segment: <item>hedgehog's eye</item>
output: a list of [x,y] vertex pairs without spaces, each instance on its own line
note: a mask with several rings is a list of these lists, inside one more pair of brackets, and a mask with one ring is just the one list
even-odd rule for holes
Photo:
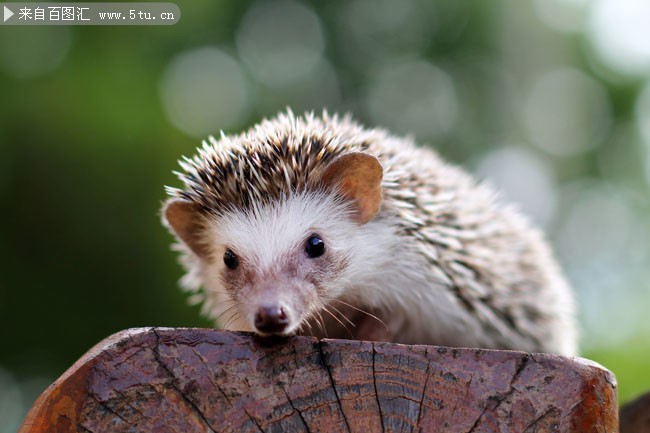
[[227,267],[232,270],[236,269],[237,268],[239,264],[237,256],[230,250],[226,250],[224,254],[224,262]]
[[325,249],[325,244],[323,240],[317,235],[311,235],[307,240],[305,247],[305,251],[310,258],[315,258],[320,256],[324,253]]

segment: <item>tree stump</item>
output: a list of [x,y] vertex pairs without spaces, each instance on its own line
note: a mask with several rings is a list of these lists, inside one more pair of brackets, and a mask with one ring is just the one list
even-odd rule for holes
[[647,393],[628,403],[621,408],[620,413],[620,433],[650,433],[650,393]]
[[618,432],[616,381],[613,374],[596,364],[583,359],[509,351],[466,349],[296,337],[272,340],[261,339],[251,334],[199,329],[142,328],[123,331],[108,338],[90,350],[41,395],[30,411],[19,433],[52,432],[271,432],[519,432],[604,432]]

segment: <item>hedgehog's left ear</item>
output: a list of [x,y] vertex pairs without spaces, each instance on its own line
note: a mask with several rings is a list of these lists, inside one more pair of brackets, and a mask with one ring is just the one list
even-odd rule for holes
[[323,175],[322,180],[326,185],[339,191],[345,198],[354,202],[356,209],[356,221],[363,225],[373,219],[379,210],[382,198],[381,183],[383,172],[381,165],[375,157],[366,153],[354,152],[343,155],[330,164],[326,169]]
[[165,203],[162,212],[163,223],[199,257],[205,257],[207,253],[206,245],[202,242],[200,236],[202,228],[201,214],[197,206],[190,202],[182,199],[172,198]]

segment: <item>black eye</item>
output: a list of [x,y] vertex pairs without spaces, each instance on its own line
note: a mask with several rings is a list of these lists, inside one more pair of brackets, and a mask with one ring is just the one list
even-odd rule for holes
[[320,256],[324,253],[325,249],[325,244],[323,240],[317,235],[311,235],[307,240],[305,248],[307,255],[311,258],[315,258]]
[[227,267],[232,270],[236,269],[237,268],[239,264],[237,256],[230,250],[227,250],[224,254],[224,262]]

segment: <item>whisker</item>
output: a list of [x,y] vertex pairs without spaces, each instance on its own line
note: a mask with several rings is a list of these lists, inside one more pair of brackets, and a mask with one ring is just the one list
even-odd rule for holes
[[389,328],[387,324],[382,320],[376,316],[370,313],[352,305],[338,299],[332,298],[328,298],[329,301],[335,301],[340,303],[360,312],[369,316],[380,322],[385,327],[388,332]]
[[233,295],[229,293],[216,290],[213,290],[209,289],[211,290],[206,290],[206,292],[211,294],[213,293],[225,295],[229,297],[230,297]]
[[231,316],[228,320],[224,325],[224,328],[228,328],[228,327],[231,323],[239,318],[240,318],[240,316],[239,311],[236,310]]
[[238,306],[236,303],[233,305],[232,305],[225,310],[219,314],[215,320],[215,321],[219,321],[222,316],[232,310]]
[[344,323],[340,320],[330,311],[325,307],[323,307],[323,310],[329,314],[347,331],[352,339],[354,339],[354,336]]
[[309,320],[305,320],[301,325],[301,331],[303,326],[307,325],[309,329],[309,332],[313,334],[313,329],[311,324]]
[[356,328],[356,324],[352,322],[349,318],[338,309],[334,306],[330,304],[329,307],[331,308],[350,324],[351,326]]
[[321,321],[317,321],[317,323],[322,331],[326,338],[328,338],[328,334],[325,326],[323,318],[319,309],[318,311],[317,309],[317,314],[320,320]]
[[228,327],[233,318],[233,317],[235,313],[232,313],[228,319],[228,320],[225,321],[222,326],[222,329],[229,330]]

